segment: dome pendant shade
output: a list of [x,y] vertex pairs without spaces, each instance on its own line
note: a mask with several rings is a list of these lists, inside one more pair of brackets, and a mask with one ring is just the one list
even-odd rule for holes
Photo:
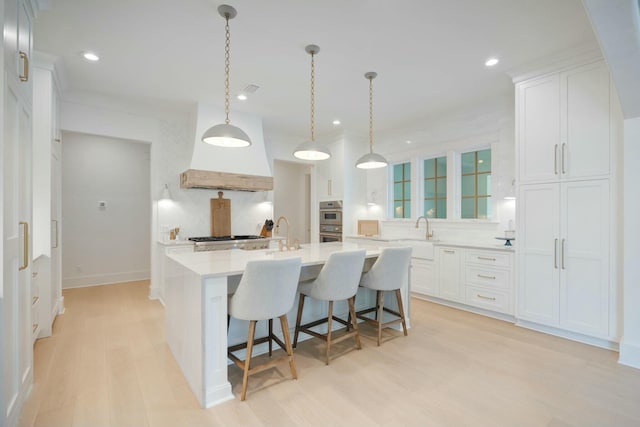
[[356,167],[362,169],[374,169],[379,168],[386,167],[388,164],[387,160],[382,156],[376,153],[369,153],[362,156],[356,163]]
[[203,134],[202,139],[203,142],[211,145],[230,148],[237,148],[246,147],[251,145],[251,141],[247,134],[241,129],[230,124],[219,124],[210,128]]
[[213,126],[206,131],[201,138],[203,142],[215,146],[230,148],[237,148],[246,147],[251,145],[251,141],[247,134],[239,128],[230,124],[229,114],[230,60],[230,37],[229,20],[234,18],[238,12],[231,6],[223,4],[218,7],[218,12],[225,20],[225,95],[225,123]]
[[308,141],[298,145],[293,154],[296,158],[304,160],[324,160],[330,158],[331,156],[330,150],[322,144],[312,141]]

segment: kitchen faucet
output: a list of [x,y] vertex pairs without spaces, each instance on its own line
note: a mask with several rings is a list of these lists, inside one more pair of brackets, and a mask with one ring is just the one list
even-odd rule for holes
[[[291,250],[290,235],[290,225],[288,219],[284,216],[280,216],[277,220],[276,222],[275,229],[276,234],[280,234],[279,233],[280,220],[284,220],[286,224],[286,241],[285,245],[287,249],[287,250]],[[283,245],[281,239],[279,242],[279,247],[280,251],[283,251]]]
[[430,240],[433,236],[433,232],[429,230],[429,223],[428,219],[424,216],[419,216],[416,222],[415,228],[419,228],[419,223],[420,219],[424,219],[426,224],[426,237],[425,235],[426,240]]

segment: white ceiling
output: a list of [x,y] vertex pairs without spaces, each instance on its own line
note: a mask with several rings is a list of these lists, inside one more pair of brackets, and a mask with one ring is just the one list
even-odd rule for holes
[[[303,49],[308,44],[318,44],[322,50],[316,56],[316,134],[336,131],[331,120],[339,118],[342,128],[366,133],[368,126],[368,83],[363,74],[369,70],[379,73],[374,82],[374,126],[377,133],[419,121],[435,113],[512,92],[509,71],[549,55],[596,41],[580,0],[322,0],[229,0],[239,13],[231,22],[231,91],[234,95],[250,83],[261,88],[245,102],[232,98],[231,109],[261,114],[266,133],[309,138],[310,57]],[[34,49],[61,57],[68,91],[92,91],[187,106],[199,101],[223,103],[224,20],[217,13],[218,0],[51,0],[51,8],[40,12],[34,26]],[[103,58],[96,64],[81,59],[81,51],[94,50]],[[495,55],[502,62],[490,69],[484,66],[485,60]]]

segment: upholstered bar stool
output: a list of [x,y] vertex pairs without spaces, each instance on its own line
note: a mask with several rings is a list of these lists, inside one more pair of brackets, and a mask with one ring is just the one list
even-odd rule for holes
[[[331,345],[349,338],[354,337],[357,349],[361,348],[359,333],[355,316],[355,297],[362,272],[366,251],[362,250],[332,253],[322,268],[316,280],[300,284],[299,289],[300,293],[293,347],[297,347],[298,333],[303,332],[326,342],[326,364],[329,365]],[[301,325],[304,302],[307,296],[320,300],[328,301],[328,314],[325,318]],[[332,338],[332,320],[348,326],[346,321],[333,315],[333,302],[347,300],[351,319],[353,319],[353,330],[347,329],[346,333],[336,338]],[[327,322],[327,333],[323,334],[312,330],[311,328]]]
[[[381,340],[382,329],[398,323],[402,324],[404,335],[407,336],[407,329],[400,288],[407,282],[412,250],[410,247],[391,247],[384,248],[374,264],[368,272],[362,275],[360,286],[371,289],[376,291],[376,306],[356,312],[356,317],[377,326],[377,345],[380,346]],[[392,310],[384,306],[384,291],[395,291],[398,309],[398,311]],[[383,323],[383,312],[387,312],[393,314],[396,318]],[[375,319],[364,315],[375,311]]]
[[[248,342],[228,347],[228,356],[235,364],[243,370],[243,378],[241,400],[245,400],[249,375],[262,371],[282,361],[288,361],[293,379],[297,378],[286,313],[290,311],[294,302],[301,270],[301,257],[278,260],[267,260],[249,261],[235,293],[228,299],[228,312],[231,317],[249,321]],[[251,366],[251,361],[253,346],[265,342],[269,342],[269,355],[271,357],[272,341],[276,342],[287,354],[256,366]],[[260,320],[269,320],[269,333],[266,337],[255,339],[256,322]],[[283,335],[284,342],[274,335],[272,323],[274,318],[279,318]],[[246,347],[246,356],[244,362],[232,353]]]

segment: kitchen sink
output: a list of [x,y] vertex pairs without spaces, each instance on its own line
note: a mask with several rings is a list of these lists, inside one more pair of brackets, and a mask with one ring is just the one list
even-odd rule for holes
[[412,258],[416,258],[427,259],[431,260],[434,259],[434,243],[437,241],[431,240],[428,241],[424,239],[401,239],[393,241],[393,246],[407,246],[412,248]]

